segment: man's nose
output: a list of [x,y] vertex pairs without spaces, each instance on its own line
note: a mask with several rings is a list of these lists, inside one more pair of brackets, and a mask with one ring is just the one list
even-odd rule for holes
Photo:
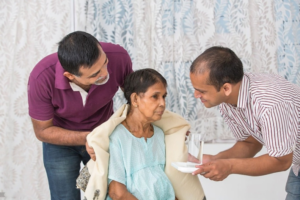
[[103,77],[108,75],[108,73],[107,66],[104,66],[101,70],[100,76]]
[[195,98],[201,98],[201,96],[200,92],[199,92],[195,90],[194,95]]

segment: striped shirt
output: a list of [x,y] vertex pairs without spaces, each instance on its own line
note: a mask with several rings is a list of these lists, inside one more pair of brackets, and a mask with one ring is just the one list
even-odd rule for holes
[[220,111],[225,121],[238,141],[242,141],[251,136],[267,148],[268,154],[273,157],[281,157],[293,152],[293,171],[297,177],[300,167],[300,87],[287,81],[283,78],[277,75],[263,74],[253,74],[249,73],[244,75],[239,91],[238,102],[236,107],[226,103],[222,103],[220,106]]

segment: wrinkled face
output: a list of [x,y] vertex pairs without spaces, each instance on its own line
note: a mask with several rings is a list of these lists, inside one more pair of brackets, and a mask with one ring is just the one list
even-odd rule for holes
[[225,100],[225,95],[222,88],[218,92],[215,86],[207,84],[209,79],[209,70],[201,74],[195,73],[190,73],[190,78],[193,86],[195,90],[194,93],[195,98],[199,98],[206,108],[210,108],[218,105],[224,102]]
[[98,85],[100,85],[106,83],[109,77],[109,75],[107,69],[108,60],[106,55],[105,53],[99,45],[100,52],[101,52],[100,56],[101,55],[91,68],[87,68],[81,67],[79,70],[81,76],[73,76],[74,78],[72,81],[76,84],[80,86],[89,86],[93,84]]
[[143,94],[141,94],[137,95],[137,101],[138,108],[140,112],[146,119],[146,120],[151,122],[155,121],[160,120],[165,109],[165,100],[167,93],[166,88],[163,83],[159,82],[149,87],[147,91]]

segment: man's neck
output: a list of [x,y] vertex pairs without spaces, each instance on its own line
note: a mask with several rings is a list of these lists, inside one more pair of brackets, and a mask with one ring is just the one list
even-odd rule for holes
[[80,87],[87,92],[89,92],[89,91],[91,87],[91,85],[85,85],[81,84],[75,80],[71,81]]

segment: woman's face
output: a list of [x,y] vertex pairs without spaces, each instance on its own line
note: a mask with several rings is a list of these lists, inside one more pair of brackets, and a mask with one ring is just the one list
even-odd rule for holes
[[151,122],[155,121],[160,120],[163,113],[165,109],[165,98],[167,94],[166,88],[162,82],[159,82],[149,87],[148,89],[145,93],[137,95],[137,108],[140,112],[146,119],[146,120]]

